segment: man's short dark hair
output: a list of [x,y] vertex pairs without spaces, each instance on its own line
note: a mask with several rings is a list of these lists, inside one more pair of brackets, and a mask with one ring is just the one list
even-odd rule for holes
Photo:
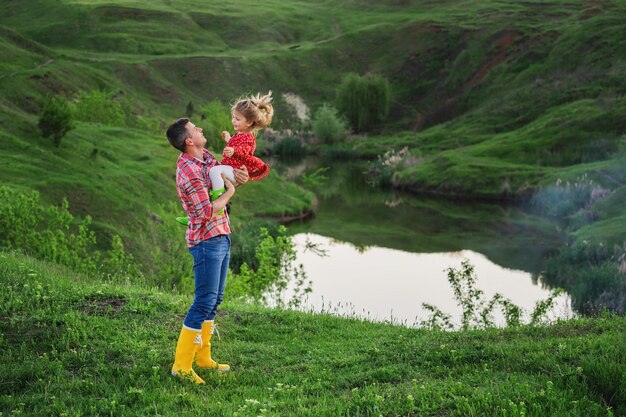
[[190,136],[186,126],[189,121],[189,118],[180,118],[169,127],[166,134],[169,141],[172,146],[184,153],[185,147],[185,139]]

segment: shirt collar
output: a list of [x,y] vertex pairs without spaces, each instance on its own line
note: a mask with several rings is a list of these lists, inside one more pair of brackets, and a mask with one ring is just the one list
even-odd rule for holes
[[180,157],[184,160],[186,160],[198,163],[207,165],[211,163],[214,158],[210,152],[206,149],[203,149],[203,159],[200,159],[192,156],[184,152],[181,153]]

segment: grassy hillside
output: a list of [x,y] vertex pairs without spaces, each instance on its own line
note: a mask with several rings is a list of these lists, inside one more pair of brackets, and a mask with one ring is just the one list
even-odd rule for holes
[[390,121],[382,128],[386,136],[346,144],[363,155],[375,156],[405,145],[425,160],[398,172],[396,183],[411,189],[446,194],[502,198],[521,195],[559,176],[565,168],[608,159],[616,152],[625,129],[624,79],[626,42],[620,35],[626,28],[623,18],[626,8],[621,2],[552,1],[548,2],[487,1],[476,4],[449,0],[432,4],[415,0],[391,3],[357,2],[229,2],[212,5],[190,1],[121,2],[39,0],[36,4],[8,3],[2,5],[2,53],[17,58],[1,64],[0,86],[7,111],[31,114],[38,110],[37,100],[47,91],[73,96],[80,89],[107,88],[132,99],[139,111],[148,111],[171,118],[180,115],[189,101],[199,104],[214,99],[229,101],[246,91],[274,89],[279,109],[276,126],[291,127],[296,122],[279,95],[293,91],[314,107],[324,101],[332,101],[341,76],[350,71],[379,73],[390,79],[393,97]]
[[[373,158],[406,147],[408,156],[387,173],[387,183],[410,190],[457,197],[500,199],[525,199],[562,181],[575,182],[585,174],[594,181],[581,208],[564,214],[573,243],[591,241],[622,246],[626,235],[622,199],[626,177],[623,161],[626,120],[625,82],[626,6],[622,1],[532,1],[494,0],[475,2],[448,0],[435,3],[415,0],[387,2],[362,1],[278,2],[229,1],[212,4],[190,0],[158,1],[39,0],[27,2],[3,2],[0,7],[0,63],[0,145],[2,152],[1,179],[16,186],[37,188],[52,204],[68,197],[72,213],[92,215],[102,246],[117,233],[137,258],[150,268],[153,245],[179,237],[168,221],[178,213],[171,177],[175,153],[165,145],[162,132],[167,123],[182,114],[190,100],[198,110],[212,99],[227,102],[245,92],[274,90],[277,112],[274,128],[301,128],[281,93],[294,92],[313,108],[334,99],[337,86],[345,72],[378,73],[389,79],[393,95],[389,120],[365,137],[356,137],[327,151],[337,156]],[[115,99],[131,105],[131,113],[142,120],[144,128],[109,127],[83,122],[68,136],[58,150],[40,138],[35,125],[43,98],[50,93],[74,99],[81,91],[108,90]],[[234,218],[244,224],[253,216],[292,216],[311,210],[313,195],[274,176],[261,183],[248,185],[235,197]],[[621,269],[620,252],[611,261]],[[193,120],[202,119],[197,110]]]
[[626,346],[623,335],[624,318],[611,317],[573,320],[543,327],[443,333],[322,315],[266,309],[230,300],[218,314],[221,338],[215,338],[213,356],[230,363],[234,371],[223,376],[209,371],[201,372],[208,385],[194,387],[173,379],[169,374],[180,323],[191,299],[137,286],[96,283],[91,278],[11,253],[0,253],[0,279],[3,289],[0,305],[0,366],[3,376],[0,403],[2,415],[56,416],[101,415],[207,415],[224,416],[247,415],[288,416],[468,415],[545,416],[626,416]]

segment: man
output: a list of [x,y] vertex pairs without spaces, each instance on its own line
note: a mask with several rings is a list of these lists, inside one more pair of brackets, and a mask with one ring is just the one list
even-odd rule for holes
[[[171,371],[173,376],[185,378],[197,384],[205,383],[194,371],[192,367],[195,354],[197,365],[201,368],[212,368],[223,372],[230,369],[229,365],[219,364],[211,358],[211,346],[210,341],[214,327],[214,319],[218,306],[222,302],[230,256],[230,229],[228,213],[224,208],[235,192],[235,185],[224,178],[226,192],[211,202],[208,194],[212,184],[208,175],[210,168],[218,164],[214,156],[204,148],[206,140],[201,129],[184,117],[176,121],[167,129],[167,137],[171,145],[181,151],[177,163],[176,180],[178,193],[189,220],[186,236],[187,246],[194,259],[195,297],[184,321],[176,348],[175,361]],[[249,177],[246,167],[234,170],[234,176],[238,186],[247,182]]]

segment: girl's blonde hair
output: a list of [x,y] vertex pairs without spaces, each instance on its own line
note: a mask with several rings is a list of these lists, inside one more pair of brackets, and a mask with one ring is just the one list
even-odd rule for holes
[[244,116],[247,121],[252,121],[253,123],[250,128],[250,130],[257,130],[269,126],[272,120],[274,112],[272,104],[272,93],[271,90],[265,95],[261,96],[261,93],[240,99],[232,106],[231,110],[239,113]]

